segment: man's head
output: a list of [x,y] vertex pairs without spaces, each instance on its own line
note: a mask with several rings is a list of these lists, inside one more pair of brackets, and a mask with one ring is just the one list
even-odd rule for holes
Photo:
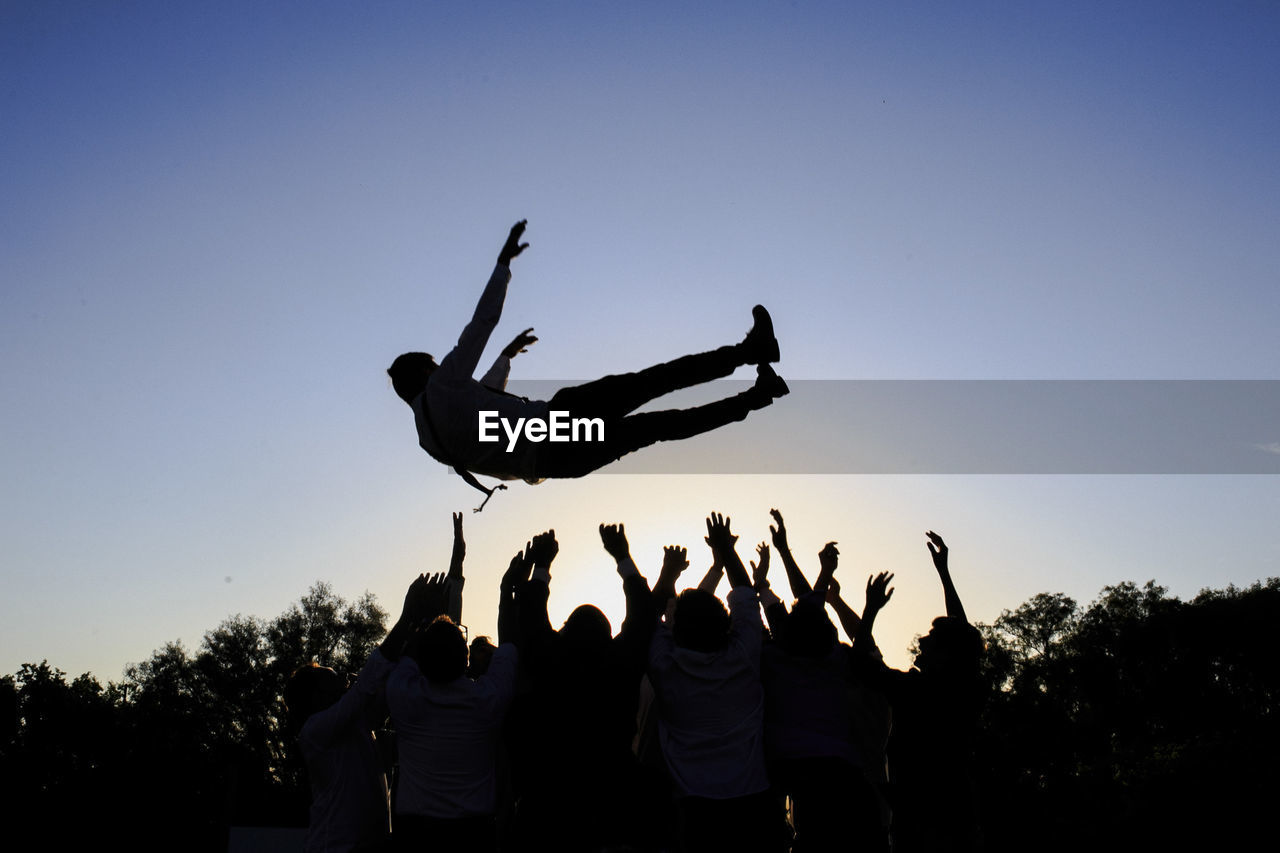
[[472,679],[477,679],[486,674],[496,649],[491,638],[487,636],[477,636],[470,644],[469,661],[466,675]]
[[673,617],[673,638],[677,646],[695,651],[710,652],[720,651],[727,647],[730,624],[730,617],[725,607],[714,594],[697,588],[683,590],[678,597]]
[[785,627],[780,638],[781,645],[789,654],[812,658],[819,658],[829,654],[838,642],[838,635],[834,625],[826,613],[821,600],[814,592],[798,599],[785,621]]
[[467,641],[461,629],[446,615],[440,615],[423,630],[412,647],[412,655],[417,662],[422,673],[429,681],[437,683],[449,683],[463,676],[467,668],[468,652]]
[[579,654],[592,655],[598,653],[607,647],[612,637],[611,625],[605,614],[593,605],[583,604],[576,608],[565,621],[558,635],[570,650]]
[[438,365],[430,354],[418,352],[403,353],[395,359],[387,371],[395,391],[399,397],[409,404],[425,389],[429,377]]
[[916,668],[925,673],[934,672],[949,672],[962,675],[967,670],[975,668],[984,650],[984,642],[979,631],[962,619],[944,616],[934,619],[929,632],[918,641],[919,652],[914,661]]
[[330,707],[341,698],[347,687],[347,679],[331,668],[311,663],[294,670],[285,686],[284,699],[289,715],[291,728],[297,732],[311,715]]

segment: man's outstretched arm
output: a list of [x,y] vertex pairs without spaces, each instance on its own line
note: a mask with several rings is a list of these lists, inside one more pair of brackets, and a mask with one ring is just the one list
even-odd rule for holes
[[500,391],[504,391],[510,374],[511,360],[517,355],[527,351],[528,347],[539,339],[531,334],[534,328],[530,327],[518,334],[503,350],[490,369],[480,381],[486,387]]
[[926,544],[932,556],[935,568],[939,575],[943,587],[946,611],[946,615],[967,623],[967,617],[949,572],[948,559],[949,550],[941,536],[931,531],[927,531],[926,535],[930,541]]
[[464,329],[455,347],[441,362],[439,370],[446,370],[449,375],[470,377],[474,374],[489,338],[500,319],[510,277],[509,262],[529,246],[519,242],[528,221],[522,220],[513,226],[499,254],[496,267],[481,296],[471,320]]

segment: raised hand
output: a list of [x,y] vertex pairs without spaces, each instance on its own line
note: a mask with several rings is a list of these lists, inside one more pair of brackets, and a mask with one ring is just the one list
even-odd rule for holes
[[712,549],[715,558],[723,564],[726,576],[733,588],[751,585],[751,580],[744,565],[736,553],[735,546],[738,537],[731,532],[729,518],[713,512],[706,520],[708,534],[705,540]]
[[938,572],[945,572],[948,567],[948,549],[942,537],[932,531],[926,531],[926,535],[928,539],[927,546],[931,554],[935,568]]
[[752,585],[759,591],[768,584],[767,578],[770,561],[770,549],[767,543],[762,542],[757,545],[756,551],[759,557],[759,564],[751,560],[750,565],[752,572]]
[[421,598],[417,605],[420,609],[418,616],[419,620],[427,623],[447,610],[446,575],[443,573],[435,573],[425,578],[425,582],[420,591]]
[[770,514],[776,522],[776,527],[771,525],[769,529],[774,546],[780,551],[788,548],[787,533],[782,515],[778,509],[774,508],[770,510]]
[[598,526],[603,546],[607,553],[619,562],[630,558],[628,542],[625,533],[624,524],[615,524],[607,525],[602,523]]
[[664,547],[664,556],[661,571],[661,576],[677,577],[687,569],[690,564],[687,558],[687,548],[680,546],[669,545]]
[[424,611],[423,602],[428,582],[428,578],[422,573],[411,582],[405,596],[400,617],[400,622],[417,622]]
[[946,611],[948,616],[967,622],[967,618],[961,601],[949,571],[948,562],[949,550],[942,537],[930,530],[925,532],[928,539],[927,546],[931,554],[935,568],[943,586]]
[[893,578],[893,573],[881,572],[873,577],[869,577],[867,582],[865,612],[877,612],[885,606],[891,598],[894,590],[888,586]]
[[466,545],[463,533],[463,517],[461,512],[453,512],[452,516],[453,530],[453,547],[449,571],[450,576],[458,577],[462,575],[463,562],[466,554]]
[[518,584],[528,580],[533,567],[532,554],[532,544],[530,541],[525,550],[517,552],[513,557],[501,581],[501,588],[505,591],[513,591]]
[[532,335],[533,328],[530,327],[518,334],[502,351],[502,355],[509,359],[514,357],[520,353],[526,352],[529,345],[538,341],[537,337]]
[[534,567],[549,567],[558,553],[558,546],[553,529],[534,536],[530,546]]
[[731,532],[730,527],[731,520],[716,513],[712,513],[706,520],[708,534],[704,539],[714,552],[721,552],[733,549],[738,537]]
[[833,576],[829,581],[825,596],[826,603],[835,606],[840,599],[840,584]]
[[500,265],[509,265],[510,261],[528,247],[528,243],[519,243],[520,239],[524,232],[527,225],[527,220],[521,220],[512,226],[507,239],[500,252],[498,259]]
[[830,576],[835,570],[838,564],[838,551],[836,542],[832,541],[826,544],[819,554],[820,571]]

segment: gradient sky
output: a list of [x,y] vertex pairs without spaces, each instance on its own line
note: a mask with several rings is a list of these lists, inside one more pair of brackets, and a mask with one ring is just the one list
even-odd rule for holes
[[[1280,379],[1280,7],[1273,3],[333,3],[18,2],[0,2],[0,579],[0,673],[34,660],[110,680],[170,639],[195,649],[203,633],[234,612],[273,617],[320,578],[350,598],[369,588],[393,611],[412,576],[448,563],[450,511],[474,506],[473,491],[418,450],[410,413],[389,389],[384,368],[402,350],[446,351],[468,318],[510,223],[527,216],[531,249],[520,258],[491,353],[529,325],[542,340],[516,361],[514,376],[571,383],[740,339],[756,301],[773,310],[788,379]],[[493,631],[495,578],[528,536],[554,525],[563,543],[551,594],[554,621],[586,599],[620,620],[621,590],[594,530],[599,521],[625,521],[640,565],[654,577],[664,542],[689,544],[697,575],[707,562],[701,519],[713,508],[731,514],[745,544],[765,537],[770,505],[784,510],[803,566],[829,538],[841,542],[843,579],[856,608],[868,571],[897,570],[898,593],[876,626],[892,662],[943,606],[923,543],[927,527],[945,535],[970,616],[988,621],[1039,591],[1062,591],[1088,602],[1105,583],[1156,578],[1178,594],[1280,574],[1280,480],[1273,476],[672,476],[599,473],[583,480],[514,487],[467,521],[471,633]],[[767,469],[769,447],[743,446],[744,471]],[[944,421],[957,415],[920,399],[918,417]],[[894,436],[862,435],[850,424],[847,442],[890,442]],[[733,427],[698,441],[734,446]],[[1280,422],[1257,445],[1280,447]]]

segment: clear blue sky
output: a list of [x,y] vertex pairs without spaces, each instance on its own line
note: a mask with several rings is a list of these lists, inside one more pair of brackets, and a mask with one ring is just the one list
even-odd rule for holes
[[[542,340],[515,364],[515,376],[570,382],[739,339],[757,301],[774,310],[787,379],[1280,379],[1280,8],[1271,3],[332,3],[0,3],[0,524],[0,673],[37,660],[108,679],[172,638],[190,647],[229,613],[273,616],[320,578],[348,597],[370,588],[392,609],[412,575],[447,562],[450,511],[474,505],[471,491],[417,449],[410,414],[386,384],[385,366],[402,350],[445,351],[467,319],[509,224],[527,216],[531,249],[517,261],[499,343],[529,325]],[[782,507],[807,565],[827,538],[840,541],[845,582],[857,607],[868,571],[896,569],[900,591],[878,625],[886,650],[902,649],[941,607],[921,535],[927,527],[946,535],[971,616],[988,620],[1040,590],[1091,598],[1104,583],[1157,578],[1177,593],[1280,574],[1280,480],[1275,477],[761,476],[705,477],[599,474],[582,481],[513,488],[468,522],[472,632],[493,629],[492,584],[512,552],[533,532],[554,525],[564,543],[552,595],[553,617],[591,599],[618,618],[622,595],[595,536],[598,521],[625,521],[642,567],[655,572],[663,542],[687,543],[702,567],[701,520],[712,508],[731,513],[745,541],[764,538],[769,506]],[[921,400],[919,418],[951,417]]]

